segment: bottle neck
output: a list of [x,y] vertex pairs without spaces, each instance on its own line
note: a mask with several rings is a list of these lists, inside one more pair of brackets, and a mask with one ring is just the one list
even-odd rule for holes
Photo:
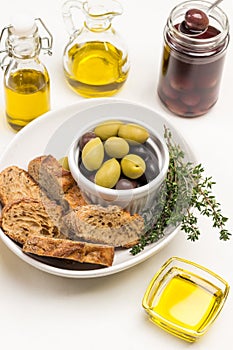
[[39,36],[35,33],[27,36],[21,36],[15,35],[13,34],[8,36],[8,38],[6,42],[6,44],[8,51],[9,56],[21,59],[28,59],[36,57],[39,53],[40,52],[41,44]]
[[96,19],[90,18],[87,17],[85,22],[84,24],[87,29],[94,32],[103,32],[111,28],[111,21],[107,18],[103,19],[97,18]]

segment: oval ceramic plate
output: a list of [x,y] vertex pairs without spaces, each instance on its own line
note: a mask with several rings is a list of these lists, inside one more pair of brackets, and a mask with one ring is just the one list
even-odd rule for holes
[[[0,171],[6,167],[12,165],[18,165],[26,170],[29,161],[37,156],[45,154],[51,154],[58,159],[66,155],[70,145],[74,138],[79,128],[82,128],[86,124],[98,118],[114,118],[123,117],[135,119],[143,121],[157,129],[162,134],[165,126],[171,130],[174,141],[181,146],[185,153],[186,160],[189,162],[194,162],[193,154],[182,137],[166,119],[153,110],[141,105],[125,101],[113,99],[99,99],[97,100],[86,100],[57,111],[53,111],[49,112],[32,122],[21,130],[14,138],[0,160]],[[74,263],[71,262],[63,263],[58,259],[50,258],[40,258],[36,259],[23,253],[20,247],[9,238],[0,229],[0,236],[9,249],[20,258],[29,264],[39,269],[52,274],[65,277],[76,278],[83,278],[98,277],[113,274],[131,267],[147,259],[160,250],[166,245],[170,243],[179,230],[179,227],[175,227],[168,232],[164,232],[164,237],[157,242],[148,246],[140,253],[134,256],[127,249],[117,250],[112,267],[101,267],[88,264]]]

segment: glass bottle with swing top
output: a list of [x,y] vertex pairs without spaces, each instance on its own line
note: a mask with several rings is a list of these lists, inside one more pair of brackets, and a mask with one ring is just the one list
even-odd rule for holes
[[[1,66],[4,71],[4,83],[5,103],[6,117],[7,121],[12,128],[17,131],[39,116],[50,110],[50,80],[48,72],[45,66],[39,59],[39,55],[42,50],[51,55],[52,41],[54,39],[40,18],[32,20],[26,15],[18,15],[13,24],[6,27],[1,31],[0,44],[2,44],[5,37],[5,45],[4,49],[0,51],[5,56],[0,60]],[[39,29],[47,34],[40,36]]]

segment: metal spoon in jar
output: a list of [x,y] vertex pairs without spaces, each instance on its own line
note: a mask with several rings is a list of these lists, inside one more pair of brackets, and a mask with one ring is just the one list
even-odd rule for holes
[[217,5],[223,1],[224,0],[217,0],[208,8],[207,13],[208,15],[212,10],[213,8],[217,6]]

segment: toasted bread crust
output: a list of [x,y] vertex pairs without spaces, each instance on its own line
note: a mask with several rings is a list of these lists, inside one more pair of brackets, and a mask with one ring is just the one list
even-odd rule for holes
[[16,166],[8,167],[0,173],[0,200],[3,206],[0,224],[5,234],[22,246],[24,252],[49,257],[60,258],[108,266],[112,266],[114,255],[114,247],[124,247],[129,248],[138,242],[145,229],[144,219],[138,214],[133,215],[119,207],[114,205],[106,207],[98,205],[87,204],[83,198],[79,189],[70,172],[64,169],[54,157],[50,155],[34,158],[28,165],[28,172]]
[[1,226],[5,234],[16,242],[20,244],[24,244],[26,240],[29,235],[38,235],[54,237],[63,237],[63,235],[59,229],[59,223],[61,219],[62,215],[62,208],[55,203],[47,199],[44,203],[40,200],[28,198],[23,198],[23,199],[9,203],[3,208],[1,218]]
[[104,245],[100,245],[83,242],[72,241],[67,239],[61,239],[48,237],[38,236],[29,236],[23,246],[23,251],[26,253],[30,253],[42,256],[59,258],[72,260],[77,261],[83,263],[89,263],[102,265],[107,266],[111,266],[113,262],[114,256],[114,251],[113,247],[108,246]]
[[72,176],[70,172],[64,169],[61,165],[51,154],[47,156],[41,156],[34,159],[29,162],[28,167],[28,171],[30,175],[43,189],[51,199],[58,201],[63,207],[65,211],[83,205],[87,204],[81,194],[80,190]]
[[136,214],[132,215],[117,206],[113,206],[103,207],[99,205],[86,205],[70,212],[63,217],[63,223],[66,228],[78,238],[80,238],[86,241],[107,244],[117,247],[129,247],[135,244],[143,233],[144,231],[144,220],[140,215]]
[[0,173],[0,201],[3,206],[7,205],[7,203],[13,202],[23,198],[29,198],[40,199],[41,195],[40,189],[38,185],[26,171],[22,169],[17,166],[9,166]]

